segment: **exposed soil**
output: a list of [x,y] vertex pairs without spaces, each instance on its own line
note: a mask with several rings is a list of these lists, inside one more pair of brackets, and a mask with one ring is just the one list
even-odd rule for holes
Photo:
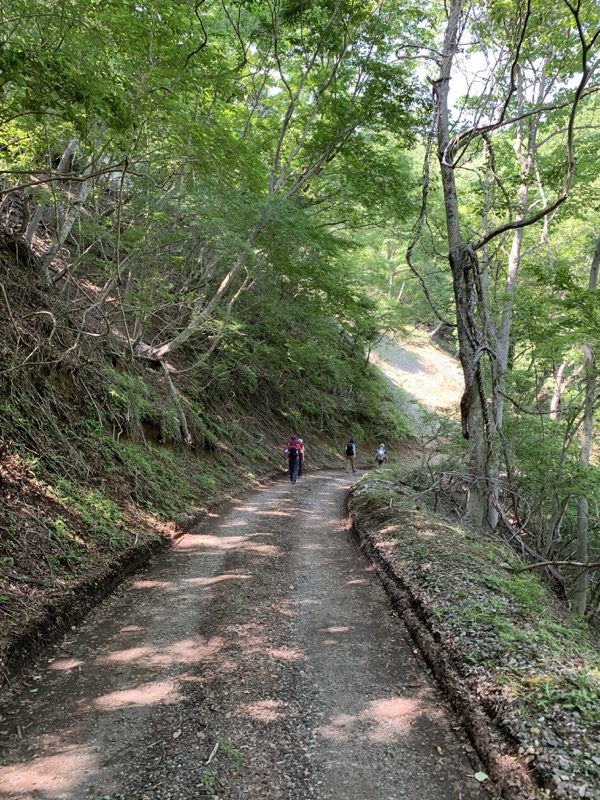
[[401,342],[392,337],[385,337],[371,357],[373,362],[397,392],[398,403],[411,422],[415,434],[422,437],[434,435],[438,431],[441,418],[457,417],[460,405],[460,398],[464,389],[464,380],[459,361],[434,345],[425,333],[413,330],[409,339]]
[[0,799],[5,800],[80,800],[90,798],[117,800],[190,800],[203,797],[303,800],[481,799],[489,795],[474,776],[481,769],[472,760],[472,750],[430,679],[410,637],[389,602],[373,569],[354,544],[342,508],[350,482],[343,472],[305,476],[293,486],[286,481],[270,483],[205,519],[147,572],[130,579],[15,689],[0,719]]

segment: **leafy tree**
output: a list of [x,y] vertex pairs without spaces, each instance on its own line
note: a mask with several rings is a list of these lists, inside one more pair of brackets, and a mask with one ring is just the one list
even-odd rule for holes
[[[509,23],[503,4],[487,3],[479,18],[471,18],[460,0],[450,4],[434,92],[437,111],[437,142],[447,222],[450,266],[453,278],[459,346],[466,387],[461,404],[463,434],[469,444],[469,470],[472,483],[468,503],[468,516],[477,524],[487,520],[493,527],[497,521],[497,473],[495,449],[502,445],[503,387],[509,358],[512,306],[524,229],[544,220],[566,201],[575,173],[575,126],[579,109],[586,101],[586,89],[592,73],[600,33],[596,11],[566,2],[560,9],[549,9],[540,2],[519,9]],[[478,102],[467,104],[472,110],[471,123],[453,131],[450,113],[449,90],[454,60],[463,31],[472,24],[474,30],[486,33],[488,63],[494,61],[495,67]],[[564,154],[559,175],[548,176],[556,188],[548,197],[540,186],[535,204],[529,198],[530,184],[536,162],[536,138],[542,124],[545,130],[559,129]],[[479,167],[482,187],[480,234],[463,233],[456,169],[470,160]],[[499,321],[494,322],[490,288],[491,246],[508,235],[513,236]],[[519,186],[516,205],[510,199],[511,193],[497,176],[494,140],[511,130],[513,134],[518,174],[512,173],[513,186]],[[542,54],[547,46],[547,31],[559,28],[570,32],[566,40],[556,40],[545,63]],[[504,222],[498,218],[504,204],[488,202],[493,185],[495,195],[506,197]],[[532,97],[526,95],[527,75],[542,79]],[[548,86],[543,79],[547,70],[562,77]],[[566,112],[566,124],[561,130],[560,123]]]

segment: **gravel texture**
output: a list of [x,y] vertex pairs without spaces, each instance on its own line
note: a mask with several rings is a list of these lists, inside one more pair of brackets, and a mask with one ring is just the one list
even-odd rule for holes
[[405,628],[391,608],[372,566],[355,547],[343,514],[343,501],[351,482],[344,473],[306,475],[295,485],[282,481],[267,484],[207,517],[149,570],[130,579],[21,683],[0,713],[0,800],[191,800],[197,798],[283,800],[478,800],[488,796],[489,781],[485,781],[459,728],[433,684]]

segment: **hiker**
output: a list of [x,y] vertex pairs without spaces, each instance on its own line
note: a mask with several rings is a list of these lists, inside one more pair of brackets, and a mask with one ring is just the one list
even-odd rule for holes
[[298,473],[300,462],[300,447],[298,438],[296,435],[292,435],[289,440],[284,449],[284,452],[288,460],[289,475],[291,483],[296,483],[298,477]]
[[351,467],[353,473],[356,472],[355,465],[356,449],[356,445],[355,441],[352,437],[347,444],[345,450],[346,468],[346,472],[349,472]]
[[386,460],[386,449],[384,443],[381,443],[377,449],[375,456],[377,466],[381,466]]
[[298,477],[301,477],[303,473],[304,457],[305,453],[305,449],[303,439],[299,438],[298,443],[300,452],[299,456],[299,460]]

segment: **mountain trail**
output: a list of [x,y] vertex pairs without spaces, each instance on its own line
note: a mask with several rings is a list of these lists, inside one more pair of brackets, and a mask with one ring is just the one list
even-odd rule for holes
[[355,546],[342,508],[351,482],[345,472],[306,474],[295,486],[284,480],[268,483],[212,514],[157,560],[152,569],[131,578],[40,664],[1,712],[0,800],[194,800],[198,798],[283,800],[424,800],[481,800],[488,795],[474,777],[479,767],[468,759],[470,748],[421,661],[405,629],[391,607],[371,565]]

